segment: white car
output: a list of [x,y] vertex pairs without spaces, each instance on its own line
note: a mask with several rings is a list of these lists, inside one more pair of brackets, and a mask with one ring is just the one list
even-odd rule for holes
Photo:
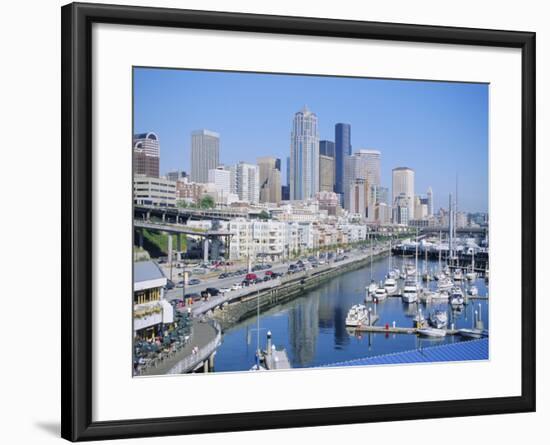
[[220,287],[219,292],[223,294],[227,293],[231,291],[231,288],[221,288]]
[[236,283],[232,285],[231,290],[237,290],[242,289],[242,285],[240,283]]

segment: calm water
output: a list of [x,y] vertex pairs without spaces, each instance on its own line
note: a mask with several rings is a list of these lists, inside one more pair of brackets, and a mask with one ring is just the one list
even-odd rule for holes
[[[348,310],[353,304],[364,303],[365,288],[370,282],[370,266],[366,268],[346,273],[286,304],[277,306],[260,315],[260,346],[265,348],[267,330],[271,330],[274,345],[285,348],[293,368],[312,367],[371,356],[414,349],[424,346],[464,341],[458,336],[447,336],[441,339],[421,339],[414,335],[364,333],[360,336],[346,329],[345,320]],[[226,331],[215,360],[215,372],[249,370],[255,359],[257,318],[253,317]],[[398,298],[388,298],[376,306],[379,316],[378,327],[395,321],[397,326],[407,327],[412,325],[412,319],[417,313],[417,304],[406,305]],[[470,300],[461,313],[454,313],[447,303],[432,305],[418,304],[426,315],[435,309],[448,309],[449,323],[454,322],[457,328],[472,327],[473,313],[481,303],[482,319],[488,329],[488,305],[486,300]],[[379,282],[388,272],[388,257],[373,262],[373,278]],[[479,279],[475,283],[481,296],[486,296],[488,291],[483,279]],[[402,257],[393,257],[393,266],[401,269]],[[428,270],[437,270],[437,261],[428,261]],[[419,274],[423,271],[424,261],[419,261]],[[437,283],[431,283],[431,287],[435,287]]]

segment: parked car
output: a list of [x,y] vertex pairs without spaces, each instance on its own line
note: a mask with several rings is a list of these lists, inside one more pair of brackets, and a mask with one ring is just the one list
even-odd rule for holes
[[223,294],[227,293],[231,291],[231,288],[223,287],[219,289],[219,291],[222,295]]
[[172,280],[168,279],[166,285],[165,284],[165,289],[169,290],[174,288],[175,286],[174,282]]
[[242,284],[240,283],[236,283],[232,285],[231,290],[237,290],[242,289]]
[[265,273],[265,275],[270,276],[271,274],[272,276],[274,272],[271,270],[267,270]]
[[223,272],[225,273],[221,273],[218,277],[218,279],[223,279],[228,277],[229,275],[230,274]]
[[254,280],[257,278],[257,275],[253,273],[248,273],[247,275],[246,273],[245,279],[249,281]]
[[266,275],[264,276],[262,281],[266,282],[267,281],[271,280],[271,275]]
[[197,293],[188,293],[190,294],[186,294],[185,297],[186,299],[190,298],[194,301],[197,301],[201,299],[201,295]]
[[191,279],[190,279],[188,283],[190,285],[197,285],[201,283],[202,282],[198,279],[195,278]]
[[220,293],[218,288],[213,287],[209,287],[205,289],[210,295],[211,296],[216,296]]

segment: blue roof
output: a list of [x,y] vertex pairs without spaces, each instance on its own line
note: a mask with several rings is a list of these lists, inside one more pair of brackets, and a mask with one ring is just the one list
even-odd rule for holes
[[406,351],[370,357],[325,365],[334,367],[339,366],[355,366],[378,365],[396,364],[465,361],[487,360],[489,357],[489,343],[488,338],[479,339],[422,348],[422,349]]
[[151,261],[139,261],[134,263],[134,283],[147,281],[161,279],[165,277],[163,273],[155,262]]

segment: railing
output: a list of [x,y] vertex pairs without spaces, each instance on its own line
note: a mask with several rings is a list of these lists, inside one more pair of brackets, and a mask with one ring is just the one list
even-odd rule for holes
[[195,354],[190,355],[184,358],[180,361],[167,372],[167,374],[179,374],[191,371],[200,363],[209,358],[212,353],[216,350],[221,343],[221,328],[217,322],[213,321],[212,325],[216,332],[216,337],[204,346]]

